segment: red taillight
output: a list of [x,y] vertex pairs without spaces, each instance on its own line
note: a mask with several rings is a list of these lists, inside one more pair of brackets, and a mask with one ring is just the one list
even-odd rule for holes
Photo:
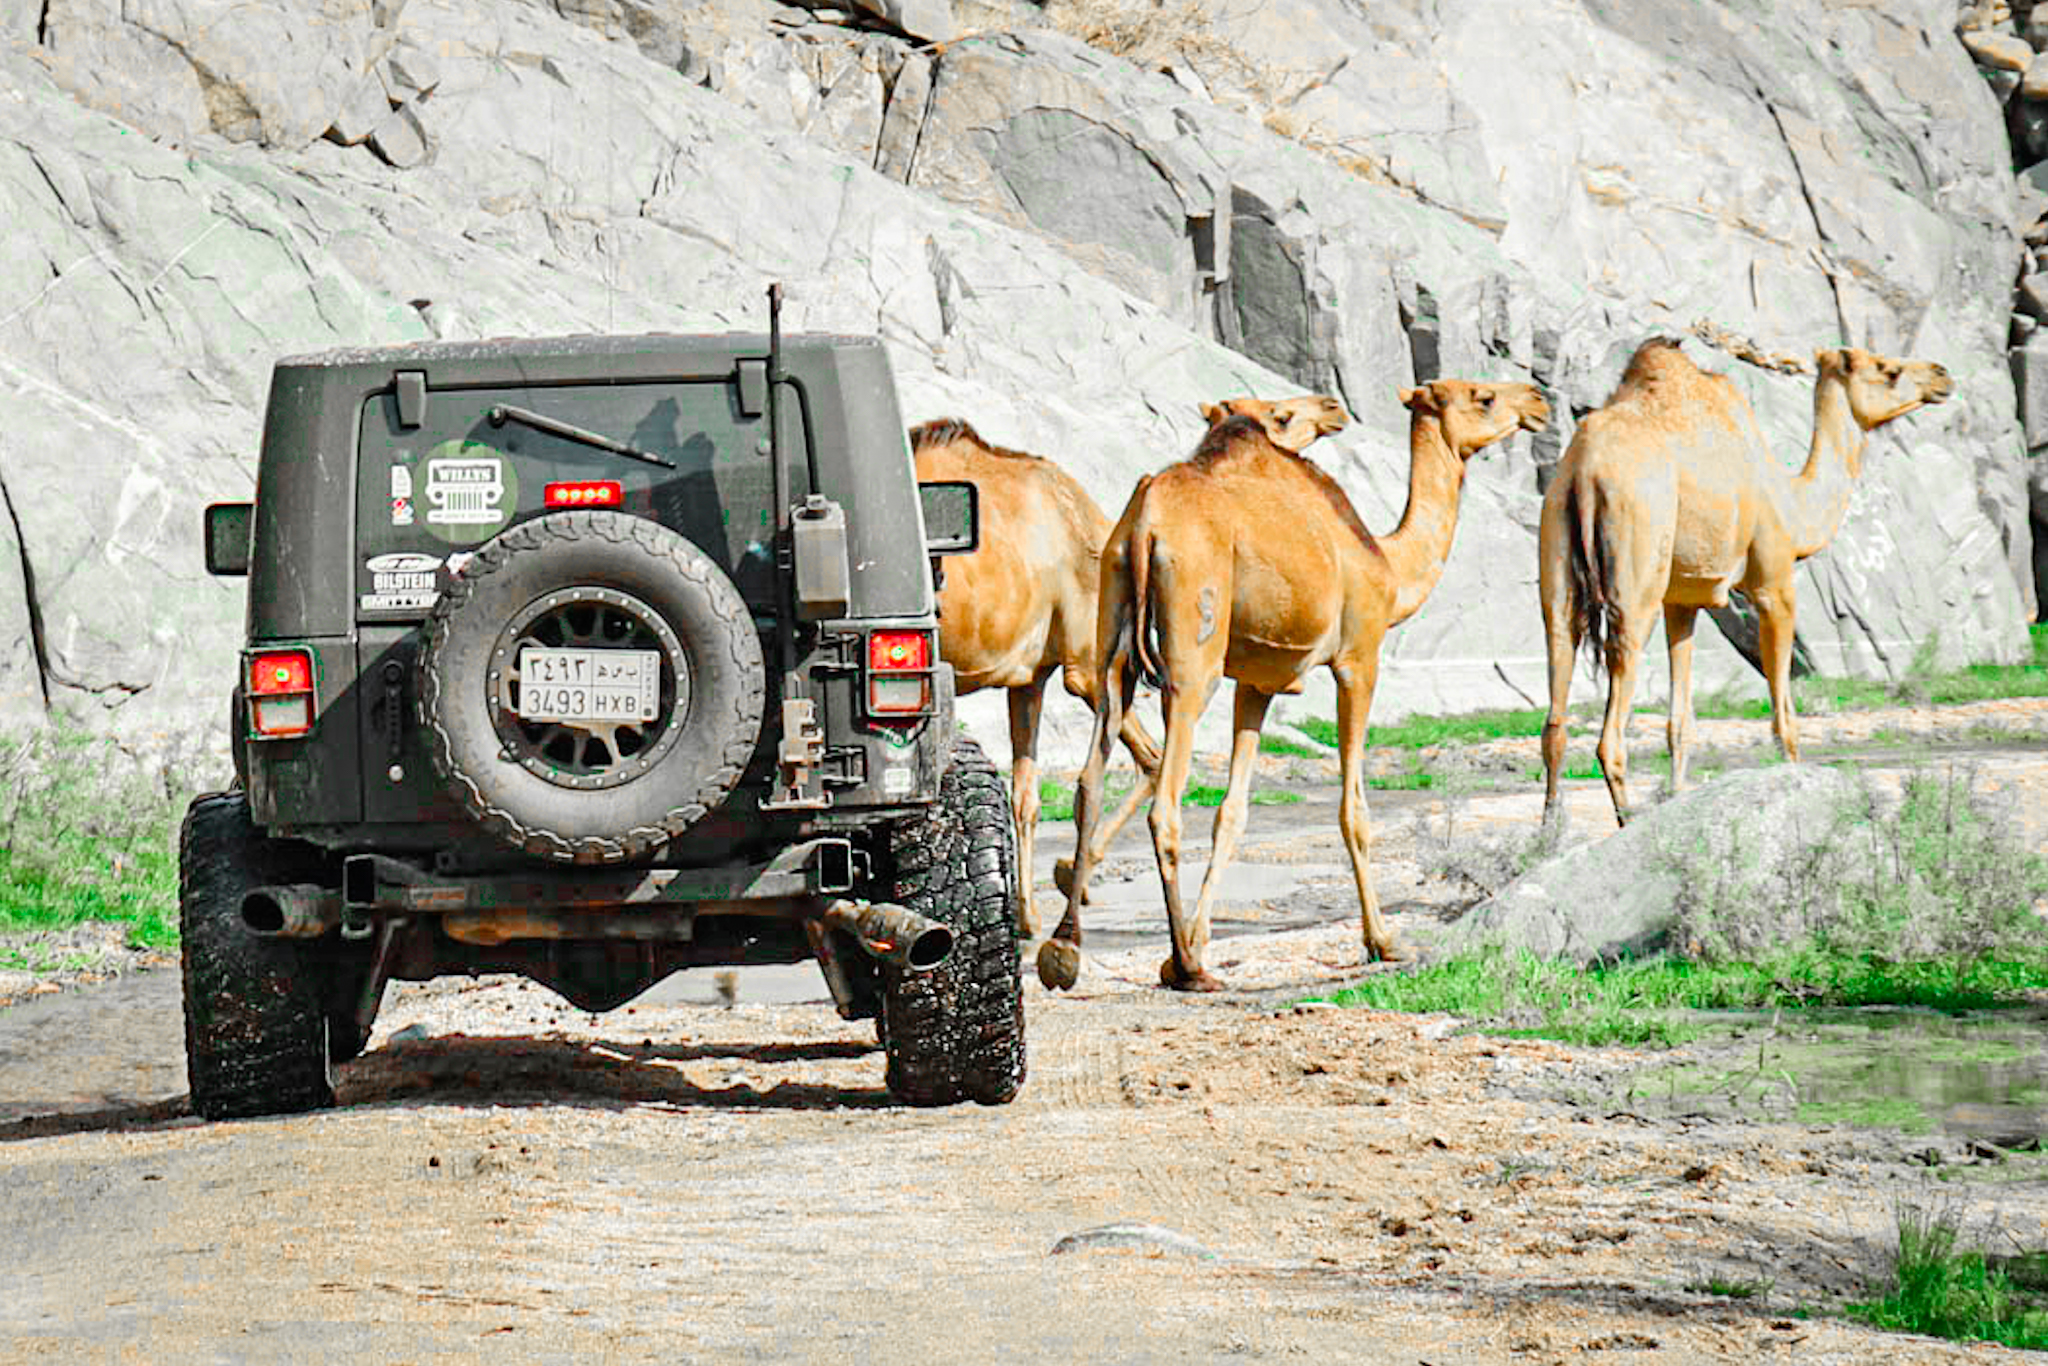
[[544,504],[546,508],[619,507],[623,502],[623,491],[621,482],[611,480],[551,482],[544,487]]
[[921,714],[929,708],[929,671],[931,664],[930,634],[920,631],[876,631],[869,636],[867,696],[869,713],[879,715]]
[[309,652],[301,650],[263,652],[250,657],[248,691],[253,695],[307,693],[312,690],[312,662]]
[[923,669],[929,667],[928,648],[928,636],[924,632],[908,631],[878,631],[869,636],[869,667],[877,671]]
[[247,686],[251,732],[257,738],[287,738],[307,734],[312,728],[314,711],[313,684],[313,661],[309,651],[301,649],[262,651],[248,658]]

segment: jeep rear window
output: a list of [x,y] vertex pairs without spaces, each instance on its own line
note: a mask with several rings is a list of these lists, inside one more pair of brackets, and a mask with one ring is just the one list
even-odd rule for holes
[[[658,521],[684,535],[720,565],[753,608],[773,611],[772,483],[765,418],[742,415],[732,382],[663,382],[602,385],[494,387],[432,391],[422,426],[401,429],[393,395],[372,396],[363,407],[358,478],[357,615],[371,619],[421,619],[464,556],[511,526],[544,514],[547,485],[616,481],[622,493],[621,511]],[[494,425],[488,415],[499,406],[521,409],[671,461],[675,468],[664,468],[514,419]],[[808,492],[801,427],[790,404],[781,419],[794,500]]]

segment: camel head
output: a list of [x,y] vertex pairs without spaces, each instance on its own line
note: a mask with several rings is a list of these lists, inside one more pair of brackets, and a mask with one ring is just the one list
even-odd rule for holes
[[1234,416],[1247,417],[1259,423],[1275,446],[1297,454],[1321,437],[1343,430],[1350,420],[1340,401],[1330,396],[1310,395],[1284,400],[1271,401],[1252,398],[1237,398],[1200,406],[1202,416],[1211,428]]
[[1435,381],[1401,392],[1401,402],[1417,417],[1432,416],[1439,422],[1447,445],[1461,460],[1518,430],[1541,431],[1549,421],[1550,407],[1535,386],[1519,382],[1480,382],[1448,379]]
[[1955,382],[1943,366],[1933,362],[1893,359],[1855,347],[1816,350],[1815,359],[1821,383],[1839,382],[1846,394],[1853,417],[1866,432],[1923,406],[1942,402],[1955,392]]

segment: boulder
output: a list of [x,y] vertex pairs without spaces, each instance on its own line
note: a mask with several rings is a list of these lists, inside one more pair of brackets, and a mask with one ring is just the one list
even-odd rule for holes
[[186,139],[206,130],[234,142],[256,142],[267,148],[299,149],[324,133],[357,83],[389,47],[393,31],[377,22],[390,14],[368,0],[175,0],[171,3],[125,7],[116,0],[50,0],[42,25],[50,68],[61,86],[84,102],[140,129]]
[[27,44],[37,42],[45,6],[43,0],[0,0],[0,42],[11,41]]
[[371,135],[393,112],[383,79],[379,75],[371,74],[361,78],[343,102],[325,136],[331,141],[344,146],[356,146],[369,139]]
[[406,44],[395,48],[376,68],[391,104],[400,105],[428,95],[439,85],[440,70],[429,53],[417,46]]
[[368,138],[369,145],[385,162],[398,169],[410,169],[423,164],[431,158],[432,146],[417,107],[408,103],[390,110],[371,132]]
[[[2013,378],[2017,394],[2023,441],[2030,452],[2048,445],[2048,333],[2036,331],[2010,352]],[[2042,462],[2037,458],[2029,466],[2039,466]]]
[[1443,952],[1470,952],[1490,945],[1584,963],[1650,954],[1667,949],[1683,895],[1737,897],[1752,905],[1784,894],[1785,885],[1838,830],[1838,820],[1863,797],[1862,781],[1850,774],[1811,765],[1782,765],[1731,773],[1650,808],[1612,835],[1546,860],[1449,926],[1436,943]]
[[2037,52],[2028,63],[2018,88],[2021,99],[2028,101],[2048,101],[2048,60]]
[[853,7],[876,18],[909,37],[930,43],[949,42],[958,35],[959,29],[950,0],[851,0]]
[[2035,56],[2032,46],[2024,39],[2012,33],[1993,30],[1966,30],[1959,35],[1964,46],[1978,63],[1990,69],[2025,72]]

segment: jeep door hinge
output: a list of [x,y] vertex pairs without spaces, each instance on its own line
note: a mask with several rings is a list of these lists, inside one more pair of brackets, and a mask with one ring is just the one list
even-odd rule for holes
[[772,794],[760,802],[762,810],[821,809],[831,805],[831,797],[823,791],[807,792],[824,752],[825,735],[817,720],[815,700],[807,697],[793,697],[782,700],[782,735],[777,756],[778,777]]

